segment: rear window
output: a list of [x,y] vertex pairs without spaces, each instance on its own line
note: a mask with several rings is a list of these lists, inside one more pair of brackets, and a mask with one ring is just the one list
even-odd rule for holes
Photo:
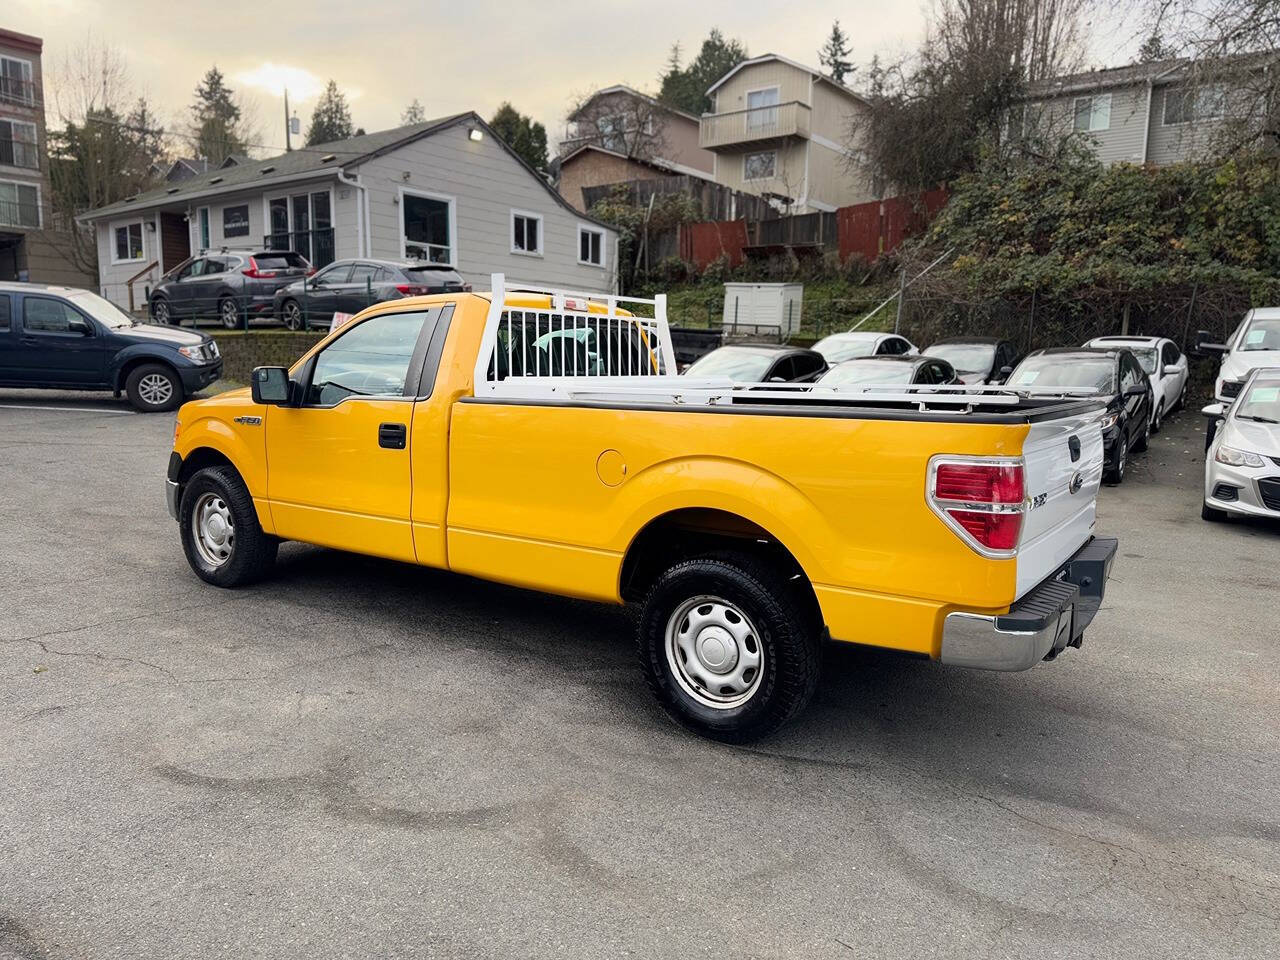
[[253,258],[259,270],[279,270],[293,268],[306,269],[310,264],[299,254],[290,252],[284,253],[272,252],[255,254]]
[[1012,387],[1045,387],[1050,388],[1092,390],[1100,392],[1113,392],[1115,388],[1115,363],[1110,357],[1090,358],[1066,358],[1056,355],[1042,355],[1025,359],[1009,378],[1008,385]]

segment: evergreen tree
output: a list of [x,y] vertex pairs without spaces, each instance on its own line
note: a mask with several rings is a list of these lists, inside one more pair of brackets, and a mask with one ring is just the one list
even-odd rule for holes
[[508,102],[503,102],[490,120],[490,125],[496,134],[536,171],[544,172],[548,166],[546,130],[544,126],[521,114]]
[[851,51],[848,42],[848,37],[842,30],[837,19],[833,24],[831,32],[819,53],[820,64],[827,69],[828,74],[836,83],[844,84],[846,76],[851,75],[855,69],[848,57]]
[[1148,63],[1176,57],[1176,53],[1165,41],[1157,28],[1149,35],[1140,48],[1138,58],[1140,63]]
[[419,100],[416,97],[409,106],[405,108],[401,116],[401,125],[408,125],[421,123],[427,120],[424,109]]
[[211,166],[218,166],[230,155],[247,153],[247,145],[242,125],[241,109],[234,99],[234,92],[226,86],[223,74],[213,65],[195,90],[195,102],[192,107],[194,118],[193,138],[198,155],[206,158]]
[[349,109],[345,98],[334,80],[330,79],[316,104],[307,133],[306,145],[311,146],[350,138],[353,134],[353,125]]
[[707,39],[703,42],[698,54],[686,68],[679,68],[679,45],[673,48],[666,73],[663,75],[658,99],[669,105],[696,115],[710,110],[711,102],[705,91],[747,57],[746,47],[738,40],[726,41],[720,29],[712,29]]
[[878,54],[874,54],[867,73],[868,91],[873,98],[884,96],[886,86],[885,71],[882,65]]

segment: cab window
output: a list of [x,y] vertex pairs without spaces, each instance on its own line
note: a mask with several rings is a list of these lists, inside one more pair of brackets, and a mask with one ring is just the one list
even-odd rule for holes
[[309,406],[331,406],[349,397],[368,397],[387,398],[404,396],[410,363],[428,312],[406,312],[379,315],[360,323],[331,343],[316,356],[304,403]]
[[26,296],[23,301],[23,327],[26,332],[61,333],[70,332],[72,323],[82,324],[84,322],[79,313],[69,305],[59,300]]
[[826,362],[821,357],[808,354],[798,354],[793,359],[795,374],[795,379],[806,381],[812,379],[822,372]]
[[336,264],[323,270],[322,270],[312,278],[313,285],[318,283],[331,284],[338,284],[347,282],[353,266],[350,262]]
[[1180,352],[1173,342],[1166,342],[1163,346],[1161,351],[1162,361],[1165,365],[1174,365],[1180,360]]

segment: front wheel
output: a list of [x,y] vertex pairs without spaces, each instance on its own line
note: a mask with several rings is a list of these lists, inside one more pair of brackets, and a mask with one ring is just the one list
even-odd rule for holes
[[250,494],[236,471],[228,466],[206,468],[195,473],[184,487],[179,512],[181,541],[190,566],[202,580],[221,587],[237,587],[259,579],[272,569],[276,556],[279,540],[262,532]]
[[1127,464],[1127,444],[1125,440],[1125,430],[1122,429],[1116,441],[1117,445],[1114,465],[1106,472],[1105,479],[1109,485],[1119,485],[1123,481]]
[[287,328],[292,331],[299,331],[304,329],[305,321],[302,309],[299,303],[295,300],[290,299],[285,301],[282,307],[282,313],[284,322]]
[[1228,516],[1227,512],[1209,506],[1207,502],[1202,502],[1202,508],[1201,515],[1203,520],[1210,522],[1221,522],[1227,520]]
[[706,556],[683,561],[668,569],[651,589],[642,609],[638,638],[641,667],[647,683],[667,713],[680,724],[701,735],[724,742],[745,743],[767,736],[804,708],[816,688],[821,658],[817,625],[790,580],[751,558],[732,556]]
[[140,365],[130,372],[125,385],[127,397],[135,409],[145,413],[170,411],[179,406],[184,399],[183,386],[174,369],[162,364],[154,363]]

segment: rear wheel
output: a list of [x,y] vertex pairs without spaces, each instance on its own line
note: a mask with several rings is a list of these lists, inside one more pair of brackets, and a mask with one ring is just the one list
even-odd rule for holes
[[131,404],[138,410],[145,413],[170,411],[176,408],[183,402],[184,394],[181,381],[173,369],[163,364],[141,364],[131,371],[126,381],[126,393]]
[[282,306],[283,319],[287,328],[292,331],[298,331],[303,329],[305,325],[305,320],[300,304],[295,300],[290,299],[285,301]]
[[816,688],[820,663],[819,630],[790,580],[750,557],[703,556],[680,562],[661,575],[645,601],[640,620],[639,649],[642,671],[656,698],[671,717],[690,730],[719,741],[741,743],[767,736],[805,707]]
[[1160,432],[1163,422],[1163,401],[1157,405],[1151,424],[1151,433],[1156,434]]
[[262,532],[250,494],[236,471],[227,466],[205,468],[194,474],[183,489],[179,515],[182,544],[191,568],[202,580],[221,587],[235,587],[250,583],[264,576],[274,564],[279,540]]
[[1228,515],[1226,511],[1220,510],[1209,506],[1207,502],[1203,502],[1202,505],[1201,515],[1203,520],[1211,522],[1221,522],[1228,519]]
[[219,318],[225,329],[236,329],[241,326],[240,312],[234,299],[230,297],[224,297],[219,302]]
[[172,317],[168,301],[164,298],[158,296],[152,299],[151,308],[152,319],[158,324],[176,324],[176,319]]

